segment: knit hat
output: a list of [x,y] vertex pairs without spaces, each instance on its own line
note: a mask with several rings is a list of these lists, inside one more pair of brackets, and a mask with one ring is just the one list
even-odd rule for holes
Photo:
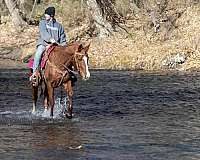
[[52,17],[56,16],[55,15],[55,8],[53,7],[49,7],[45,10],[45,14],[47,14],[51,16]]

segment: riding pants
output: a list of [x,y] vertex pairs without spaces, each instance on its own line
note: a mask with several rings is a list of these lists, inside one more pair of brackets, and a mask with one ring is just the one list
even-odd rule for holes
[[38,45],[40,46],[37,46],[37,49],[34,57],[33,72],[34,73],[39,66],[42,56],[43,53],[46,49],[46,47],[42,45]]

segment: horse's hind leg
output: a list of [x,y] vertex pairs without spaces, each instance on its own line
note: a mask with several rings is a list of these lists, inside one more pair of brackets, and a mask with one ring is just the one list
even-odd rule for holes
[[72,86],[72,82],[70,81],[67,82],[63,84],[68,96],[68,97],[67,112],[65,114],[67,118],[71,119],[72,117],[72,109],[73,111],[72,102],[73,90]]
[[36,86],[32,86],[32,95],[33,105],[32,112],[33,114],[36,110],[36,104],[38,97],[38,87]]
[[50,103],[51,109],[50,116],[53,117],[54,101],[54,89],[51,85],[50,83],[47,83],[48,99],[49,103]]

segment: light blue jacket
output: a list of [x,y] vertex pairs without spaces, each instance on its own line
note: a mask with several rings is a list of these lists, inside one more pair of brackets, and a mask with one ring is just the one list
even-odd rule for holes
[[49,22],[44,19],[42,19],[39,24],[39,38],[37,43],[37,47],[38,45],[42,45],[47,46],[48,43],[50,43],[50,39],[52,39],[53,38],[58,44],[64,46],[62,45],[66,45],[67,41],[66,38],[66,34],[65,34],[63,26],[54,19],[51,21],[49,21]]

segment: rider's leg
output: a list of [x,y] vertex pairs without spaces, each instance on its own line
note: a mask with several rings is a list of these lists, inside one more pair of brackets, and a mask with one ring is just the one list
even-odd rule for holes
[[35,77],[36,73],[37,68],[38,69],[42,55],[46,48],[45,46],[41,45],[40,44],[37,48],[34,58],[33,71],[33,73],[31,77],[30,76],[30,81],[33,81],[37,79]]
[[36,70],[39,66],[40,61],[43,53],[45,51],[46,47],[42,45],[39,45],[37,48],[37,50],[34,57],[33,71],[34,74]]

